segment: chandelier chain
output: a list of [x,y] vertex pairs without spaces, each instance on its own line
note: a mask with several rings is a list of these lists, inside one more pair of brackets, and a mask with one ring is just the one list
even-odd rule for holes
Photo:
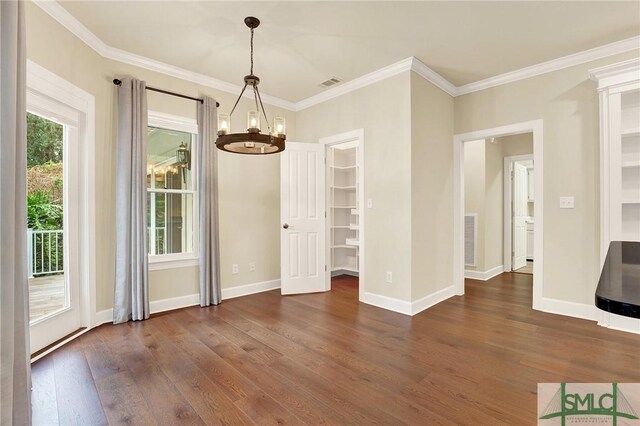
[[250,65],[250,75],[253,75],[254,59],[254,42],[253,44],[254,36],[254,30],[252,27],[250,31],[251,32],[250,51],[250,58],[251,56]]

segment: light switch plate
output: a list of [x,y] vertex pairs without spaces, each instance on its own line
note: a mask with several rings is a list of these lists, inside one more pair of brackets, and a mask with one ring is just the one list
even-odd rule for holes
[[563,209],[573,209],[574,207],[574,196],[563,196],[559,198],[560,202],[560,208]]
[[372,199],[367,199],[367,208],[369,208],[369,209],[373,207],[373,203]]

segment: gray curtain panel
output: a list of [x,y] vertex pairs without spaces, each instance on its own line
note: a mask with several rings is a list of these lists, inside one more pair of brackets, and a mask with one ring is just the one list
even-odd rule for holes
[[148,267],[146,208],[147,199],[146,182],[147,143],[147,106],[145,82],[125,77],[118,89],[118,114],[116,192],[116,259],[115,296],[113,313],[115,324],[126,322],[130,320],[143,320],[149,318]]
[[200,258],[199,269],[200,291],[200,303],[202,307],[219,304],[221,300],[221,285],[219,263],[218,197],[217,182],[217,150],[215,143],[217,136],[217,113],[216,100],[205,96],[203,104],[198,104],[198,126],[199,132],[198,139],[199,167],[198,186],[200,206]]
[[30,352],[28,310],[26,191],[26,71],[24,3],[20,1],[0,1],[0,425],[29,425],[31,420],[30,391]]

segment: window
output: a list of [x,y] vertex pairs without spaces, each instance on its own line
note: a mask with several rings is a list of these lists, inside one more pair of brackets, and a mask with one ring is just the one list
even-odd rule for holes
[[196,183],[196,172],[197,156],[195,128],[191,131],[183,125],[178,129],[171,128],[150,114],[149,120],[147,156],[147,234],[150,265],[155,263],[197,259],[198,239],[198,201]]

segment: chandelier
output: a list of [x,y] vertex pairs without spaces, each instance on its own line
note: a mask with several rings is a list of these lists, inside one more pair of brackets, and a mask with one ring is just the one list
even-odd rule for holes
[[[215,144],[219,149],[229,152],[241,154],[263,155],[281,152],[285,149],[286,129],[285,119],[281,117],[274,117],[273,127],[269,127],[269,122],[261,99],[258,87],[260,80],[253,72],[253,47],[254,29],[258,27],[260,23],[259,19],[252,17],[247,17],[243,20],[251,32],[250,53],[250,74],[244,77],[244,86],[230,113],[231,114],[218,114],[218,137]],[[245,91],[248,86],[252,87],[256,109],[247,112],[247,131],[240,133],[231,133],[231,124],[230,119]],[[268,133],[261,133],[261,121],[260,112],[264,118]]]

